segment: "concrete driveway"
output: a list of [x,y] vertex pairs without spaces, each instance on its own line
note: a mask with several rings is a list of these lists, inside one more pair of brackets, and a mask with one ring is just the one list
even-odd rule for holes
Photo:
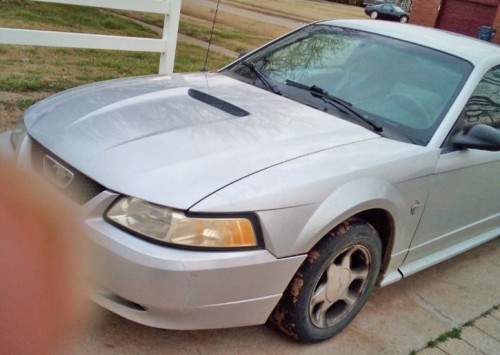
[[[498,238],[475,249],[385,288],[376,289],[365,307],[351,325],[341,334],[327,342],[311,345],[301,345],[283,336],[266,325],[231,329],[196,331],[175,331],[154,329],[139,325],[105,311],[99,310],[100,319],[90,331],[68,343],[67,354],[285,354],[405,354],[425,348],[427,343],[453,328],[480,317],[483,313],[500,304],[500,239]],[[488,346],[481,351],[470,347],[468,343],[456,348],[464,351],[444,352],[438,349],[427,349],[422,353],[437,354],[500,354],[500,323],[499,312],[491,316],[493,324],[488,339]]]

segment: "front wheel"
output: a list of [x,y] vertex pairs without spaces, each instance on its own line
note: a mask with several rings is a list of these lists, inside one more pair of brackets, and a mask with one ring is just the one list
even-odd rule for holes
[[400,18],[400,22],[403,23],[407,23],[409,19],[407,16],[403,16]]
[[382,249],[380,239],[375,229],[367,223],[354,217],[344,222],[327,235],[309,252],[308,256],[290,283],[272,314],[270,320],[286,334],[302,342],[309,343],[325,340],[334,336],[346,327],[359,312],[365,303],[376,281],[380,267]]
[[378,12],[376,11],[372,11],[370,15],[370,18],[373,19],[377,19],[378,17]]

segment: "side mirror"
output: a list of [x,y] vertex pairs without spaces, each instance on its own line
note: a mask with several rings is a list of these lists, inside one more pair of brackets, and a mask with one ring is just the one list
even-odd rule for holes
[[458,134],[452,138],[452,143],[453,145],[462,149],[474,149],[490,151],[500,151],[500,130],[490,126],[482,124],[478,124],[470,128],[466,133],[462,132],[463,133]]

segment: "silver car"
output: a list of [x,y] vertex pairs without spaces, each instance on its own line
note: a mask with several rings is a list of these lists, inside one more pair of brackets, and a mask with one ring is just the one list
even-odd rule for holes
[[329,339],[347,326],[361,309],[375,285],[385,286],[500,235],[500,47],[471,38],[417,26],[383,22],[343,20],[313,23],[269,43],[215,73],[160,75],[106,81],[65,91],[33,105],[9,136],[16,160],[51,181],[80,206],[93,254],[101,262],[94,272],[92,300],[125,318],[150,326],[171,329],[205,329],[262,324],[269,319],[290,336],[305,343]]

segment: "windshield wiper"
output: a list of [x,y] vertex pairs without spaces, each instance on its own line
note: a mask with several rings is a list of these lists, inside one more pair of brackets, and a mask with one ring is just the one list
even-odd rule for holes
[[383,127],[379,125],[365,115],[361,113],[348,102],[332,95],[331,95],[325,90],[315,85],[311,86],[306,85],[290,80],[286,80],[286,84],[290,86],[309,91],[312,96],[317,97],[341,111],[357,118],[371,127],[377,132],[383,132]]
[[279,89],[269,81],[269,80],[260,70],[255,67],[254,63],[250,63],[242,60],[241,64],[250,69],[252,73],[254,73],[257,78],[271,91],[276,94],[281,95],[281,93]]

